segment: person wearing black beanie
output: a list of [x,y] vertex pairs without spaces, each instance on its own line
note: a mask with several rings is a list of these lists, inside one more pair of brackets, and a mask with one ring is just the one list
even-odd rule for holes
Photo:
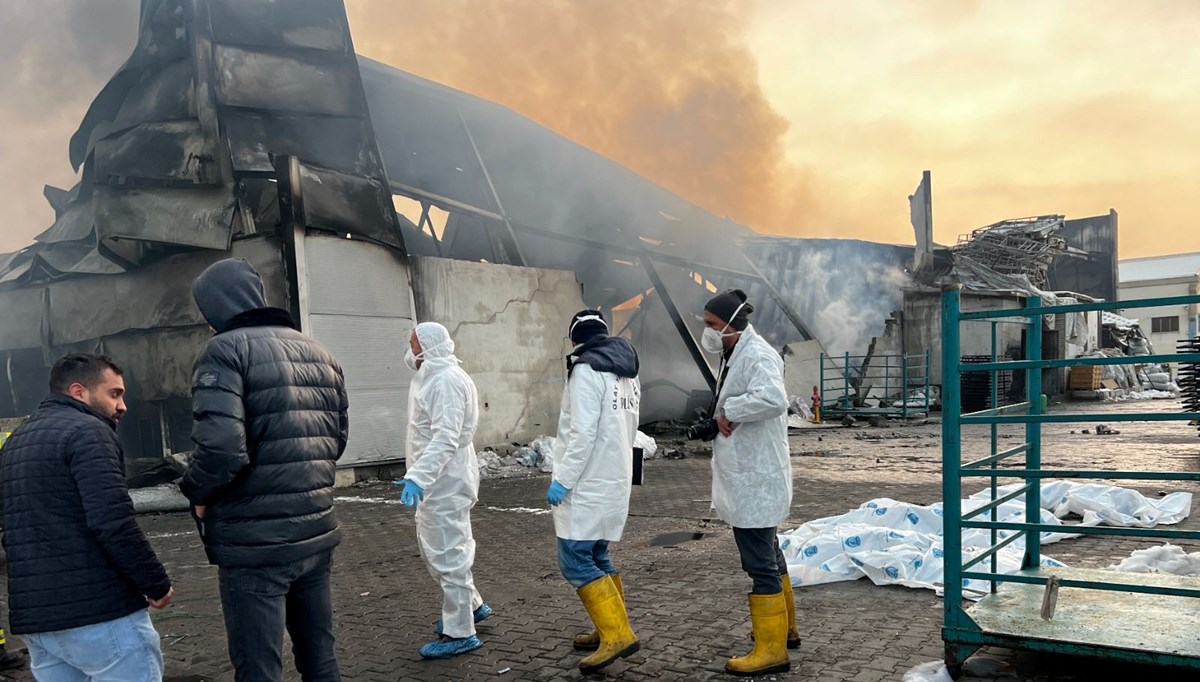
[[790,669],[788,650],[801,644],[795,622],[795,606],[787,566],[778,541],[778,526],[788,515],[792,499],[792,478],[787,435],[788,401],[783,379],[783,357],[748,322],[753,309],[744,290],[731,289],[716,295],[705,306],[702,346],[706,351],[721,354],[721,368],[713,417],[719,430],[713,442],[712,502],[720,518],[732,526],[742,565],[754,584],[748,599],[755,644],[751,654],[727,660],[726,672],[746,676],[782,672]]
[[594,672],[639,650],[640,644],[628,621],[621,578],[609,556],[609,544],[620,540],[627,519],[633,472],[633,443],[637,430],[640,400],[639,363],[636,351],[627,339],[607,335],[609,329],[599,310],[582,310],[573,317],[567,334],[576,347],[569,357],[558,431],[558,443],[553,453],[553,479],[545,496],[553,511],[560,570],[577,592],[595,627],[592,632],[575,637],[574,648],[593,652],[578,663],[584,674]]

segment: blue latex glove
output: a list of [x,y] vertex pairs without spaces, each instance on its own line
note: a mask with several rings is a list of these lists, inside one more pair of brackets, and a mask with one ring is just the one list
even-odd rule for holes
[[406,506],[412,508],[416,507],[424,498],[424,490],[412,480],[403,479],[403,490],[401,494],[401,502]]
[[547,492],[546,499],[550,506],[557,506],[562,503],[569,490],[555,480],[550,485]]

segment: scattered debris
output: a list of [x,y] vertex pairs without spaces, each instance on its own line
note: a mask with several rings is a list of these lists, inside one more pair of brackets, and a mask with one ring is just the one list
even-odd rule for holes
[[1122,432],[1112,429],[1103,424],[1099,424],[1096,428],[1096,435],[1118,435]]
[[1118,565],[1109,566],[1109,570],[1134,573],[1157,573],[1184,576],[1200,576],[1200,552],[1186,553],[1181,547],[1167,543],[1158,547],[1136,550]]

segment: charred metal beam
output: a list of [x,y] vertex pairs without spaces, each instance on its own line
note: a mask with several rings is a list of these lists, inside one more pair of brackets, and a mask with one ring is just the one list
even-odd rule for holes
[[303,185],[299,160],[295,156],[281,155],[273,158],[277,180],[280,221],[280,236],[284,251],[284,267],[286,272],[289,306],[293,316],[301,325],[305,324],[300,305],[300,288],[298,266],[298,251],[296,241],[298,234],[303,234],[305,227]]
[[639,259],[680,335],[684,344],[711,390],[715,392],[717,388],[717,380],[702,351],[693,337],[657,270],[649,250],[643,247],[644,255]]
[[513,265],[525,266],[527,263],[512,225],[506,213],[501,200],[469,126],[460,109],[456,110],[487,185],[501,215],[502,220],[506,227],[511,243],[505,245],[508,252],[508,259]]

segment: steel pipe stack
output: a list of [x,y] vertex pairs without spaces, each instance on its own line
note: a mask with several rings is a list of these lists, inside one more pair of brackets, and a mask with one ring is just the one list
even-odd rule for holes
[[[1200,412],[1200,364],[1182,364],[1179,370],[1178,381],[1185,412]],[[1178,353],[1186,353],[1191,354],[1200,353],[1200,337],[1178,341]],[[1200,431],[1200,422],[1191,422],[1196,425]]]

